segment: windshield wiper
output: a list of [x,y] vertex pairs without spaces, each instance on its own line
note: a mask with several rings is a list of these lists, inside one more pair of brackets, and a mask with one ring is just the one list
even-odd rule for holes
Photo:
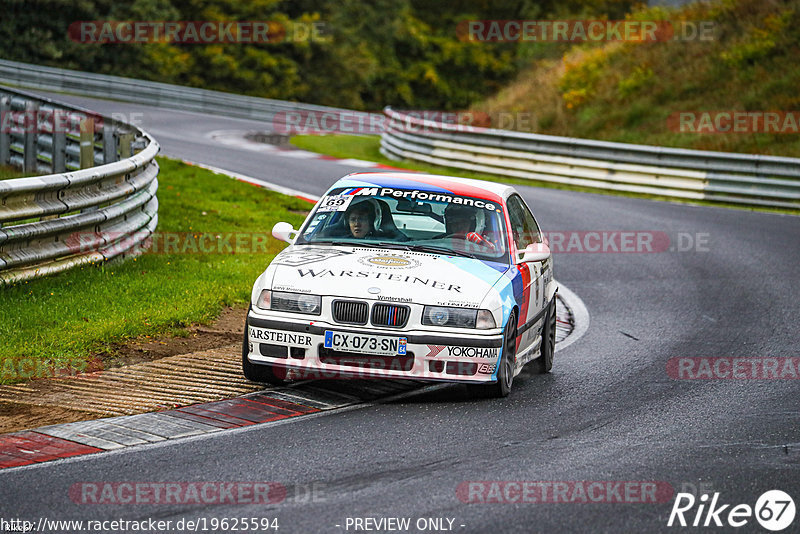
[[409,245],[399,242],[378,242],[374,244],[377,247],[393,249],[411,251],[412,247]]
[[316,245],[321,244],[339,246],[351,246],[369,248],[384,248],[402,250],[411,251],[410,246],[402,243],[394,242],[353,241],[332,240],[315,240],[306,244],[312,244]]
[[307,242],[307,244],[317,245],[321,244],[337,246],[349,246],[369,248],[383,248],[410,251],[415,251],[462,257],[466,257],[474,259],[478,259],[478,257],[470,253],[463,251],[458,251],[444,247],[440,247],[429,245],[411,244],[407,244],[399,242],[374,242],[352,241],[328,240],[316,240],[318,241]]
[[478,259],[478,257],[470,253],[463,251],[458,251],[444,247],[440,247],[428,245],[408,245],[406,250],[412,250],[416,251],[434,253],[455,256],[466,257],[474,259]]
[[356,241],[329,240],[315,240],[313,241],[308,241],[304,244],[315,245],[322,245],[343,246],[366,247],[372,246],[368,243]]

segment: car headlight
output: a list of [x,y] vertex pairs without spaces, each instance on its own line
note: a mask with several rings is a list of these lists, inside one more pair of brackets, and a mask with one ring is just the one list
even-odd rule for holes
[[450,307],[432,306],[425,306],[423,310],[422,321],[424,325],[453,327],[458,328],[486,329],[495,328],[496,326],[493,316],[489,310],[480,310]]
[[301,293],[279,292],[273,291],[271,294],[271,304],[270,309],[274,310],[317,315],[321,315],[321,296]]
[[489,310],[481,309],[483,310],[478,310],[476,324],[476,329],[493,329],[497,327],[493,314]]
[[261,291],[261,292],[255,303],[257,308],[268,310],[266,309],[270,309],[271,297],[271,291],[265,289]]

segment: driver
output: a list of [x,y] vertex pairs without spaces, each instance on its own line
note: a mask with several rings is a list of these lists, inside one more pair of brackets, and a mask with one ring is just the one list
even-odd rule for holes
[[477,225],[477,221],[474,209],[466,206],[455,204],[449,204],[444,211],[444,219],[446,231],[444,237],[460,237],[472,242],[489,248],[494,251],[496,247],[492,242],[476,232]]
[[449,204],[444,211],[444,219],[446,231],[446,235],[450,235],[465,236],[470,233],[475,231],[477,224],[475,215],[472,209],[464,206],[453,204]]

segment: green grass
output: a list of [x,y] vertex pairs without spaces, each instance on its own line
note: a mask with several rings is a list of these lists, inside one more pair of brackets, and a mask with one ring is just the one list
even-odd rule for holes
[[706,201],[677,199],[673,197],[613,191],[533,180],[499,176],[428,164],[407,160],[400,162],[387,158],[379,152],[380,136],[336,135],[299,135],[291,138],[290,143],[299,148],[340,158],[353,158],[366,160],[414,171],[432,174],[456,176],[516,185],[521,185],[635,198],[641,198],[687,204],[733,208],[741,210],[791,214],[797,215],[797,210],[776,208],[743,206],[738,204],[732,204]]
[[19,178],[24,177],[29,174],[24,173],[12,167],[8,166],[0,166],[0,180]]
[[164,334],[185,335],[185,327],[193,322],[208,323],[218,315],[224,305],[244,305],[248,301],[253,282],[284,244],[271,237],[270,232],[275,222],[286,221],[298,226],[311,206],[304,201],[265,190],[173,160],[159,158],[159,223],[157,231],[161,233],[198,233],[225,236],[232,233],[267,235],[265,247],[247,247],[257,253],[207,253],[145,254],[135,259],[98,266],[88,266],[54,276],[0,288],[0,383],[16,381],[32,373],[37,377],[53,369],[82,369],[95,353],[113,350],[113,345],[137,337]]

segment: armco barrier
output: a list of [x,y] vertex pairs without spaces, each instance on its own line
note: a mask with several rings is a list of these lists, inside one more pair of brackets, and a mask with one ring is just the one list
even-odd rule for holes
[[381,153],[394,160],[407,159],[484,173],[609,190],[642,193],[680,198],[795,209],[800,209],[800,159],[779,157],[691,150],[608,142],[489,129],[427,121],[386,108],[384,112],[389,120],[381,141]]
[[10,283],[61,271],[81,264],[100,262],[139,253],[139,245],[153,233],[158,222],[156,197],[158,166],[154,158],[160,149],[158,143],[146,133],[132,126],[109,119],[79,108],[65,105],[22,92],[0,88],[0,110],[5,118],[0,134],[0,165],[11,165],[28,172],[50,174],[0,181],[0,282]]
[[252,119],[272,122],[278,114],[294,111],[315,112],[344,112],[354,116],[359,113],[337,108],[269,99],[129,78],[41,66],[4,60],[0,60],[0,80],[7,84],[44,90],[70,92],[78,94],[145,104],[152,106],[214,114],[230,117]]
[[[381,143],[381,153],[393,159],[408,159],[493,174],[616,191],[642,193],[679,198],[795,209],[800,209],[800,159],[768,156],[690,150],[618,143],[442,124],[411,117],[387,108],[384,112],[389,119]],[[157,106],[273,122],[287,112],[326,113],[343,112],[351,122],[357,120],[359,113],[335,108],[245,96],[114,76],[102,75],[0,60],[0,81],[46,90],[65,91]],[[5,147],[0,143],[0,159]],[[46,153],[39,158],[46,161]]]

